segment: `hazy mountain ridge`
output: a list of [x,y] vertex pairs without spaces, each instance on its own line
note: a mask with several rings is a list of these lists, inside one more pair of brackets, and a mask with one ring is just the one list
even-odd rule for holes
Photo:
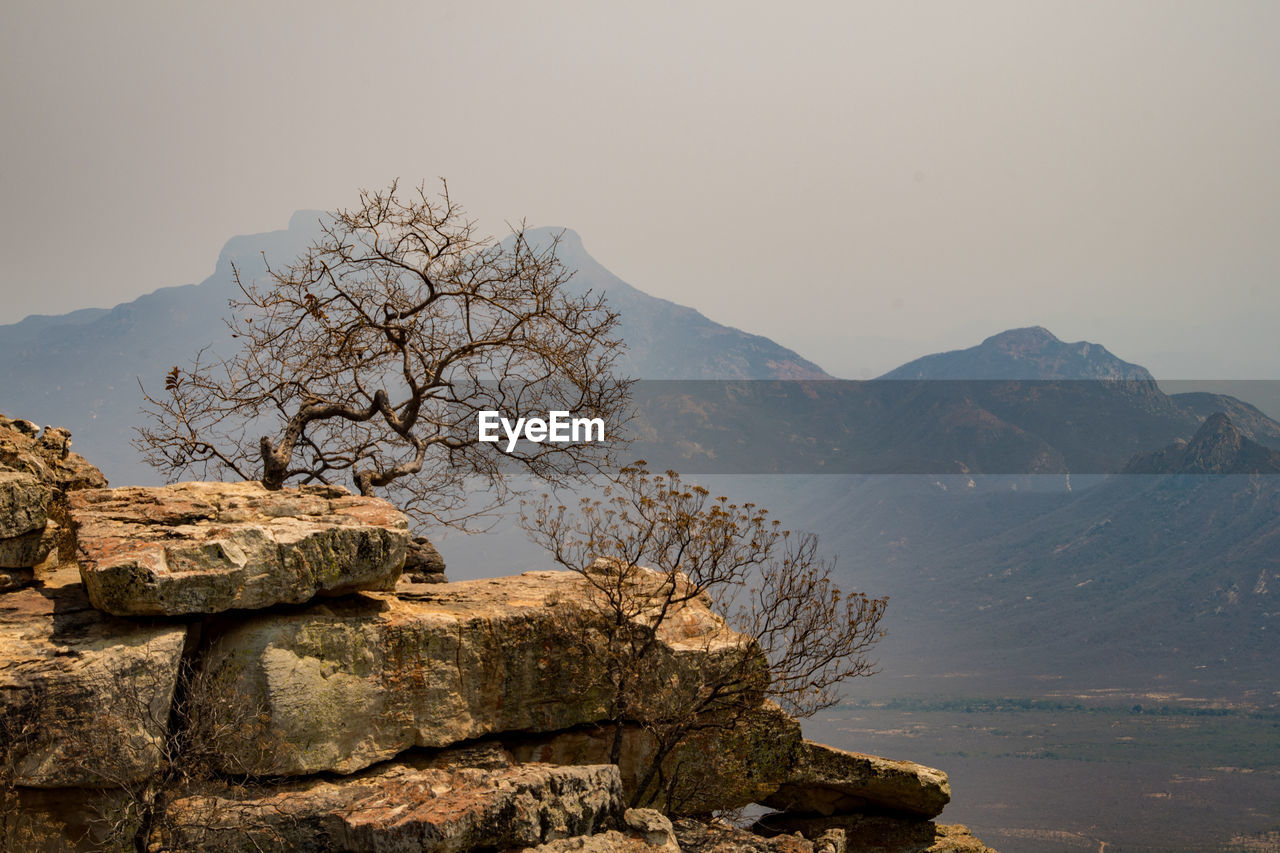
[[1045,380],[1130,380],[1154,383],[1154,378],[1145,368],[1118,358],[1101,345],[1083,341],[1072,343],[1063,342],[1044,327],[1034,326],[1008,330],[989,337],[975,347],[924,356],[900,366],[879,378],[888,380],[925,379]]
[[1217,412],[1208,417],[1190,441],[1177,441],[1163,449],[1135,456],[1124,469],[1125,474],[1280,474],[1280,452],[1270,449],[1244,436],[1225,413]]
[[1255,406],[1228,394],[1204,392],[1188,392],[1169,395],[1176,404],[1203,421],[1216,413],[1225,414],[1242,435],[1256,442],[1275,448],[1280,448],[1280,424]]
[[[143,401],[137,382],[158,389],[171,365],[188,365],[202,347],[227,353],[233,343],[224,322],[228,299],[238,294],[232,279],[233,263],[247,280],[264,274],[264,256],[274,266],[290,265],[319,234],[320,211],[298,211],[284,230],[230,238],[219,254],[213,273],[200,284],[166,287],[109,309],[89,308],[58,316],[33,316],[0,329],[0,360],[9,368],[0,375],[0,412],[70,428],[78,451],[94,457],[114,483],[157,483],[160,476],[140,462],[130,445]],[[561,258],[577,271],[571,288],[605,290],[612,307],[623,315],[622,336],[636,344],[623,363],[624,372],[649,378],[718,378],[735,379],[826,378],[822,369],[768,339],[715,323],[692,309],[652,297],[624,283],[587,254],[576,232],[544,228],[530,230],[530,237],[537,241],[563,231]]]

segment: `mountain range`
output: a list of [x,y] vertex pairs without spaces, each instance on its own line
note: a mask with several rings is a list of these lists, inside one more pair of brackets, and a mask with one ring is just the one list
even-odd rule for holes
[[[603,291],[620,315],[629,352],[624,371],[647,380],[636,385],[635,454],[697,474],[805,529],[820,531],[828,548],[845,555],[841,568],[852,585],[892,597],[884,657],[894,670],[924,673],[1045,674],[1084,681],[1175,678],[1252,685],[1280,651],[1280,625],[1271,625],[1280,578],[1280,476],[1280,424],[1241,399],[1209,392],[1166,394],[1147,371],[1090,342],[1065,343],[1040,326],[1003,331],[968,349],[925,356],[870,382],[836,381],[815,364],[766,338],[716,323],[693,309],[647,295],[613,275],[588,254],[576,232],[563,231],[559,253],[576,274],[571,287]],[[319,213],[301,212],[282,231],[234,238],[223,248],[211,276],[198,285],[165,288],[111,309],[84,309],[0,327],[0,412],[70,428],[77,450],[101,466],[115,484],[157,482],[160,476],[137,461],[129,444],[141,401],[139,383],[159,388],[169,367],[186,363],[200,347],[225,348],[233,343],[220,319],[233,292],[232,263],[249,277],[261,272],[263,255],[287,263],[317,236]],[[447,537],[442,549],[455,577],[543,562],[510,525],[469,540]],[[536,228],[530,238],[544,241],[557,231]]]

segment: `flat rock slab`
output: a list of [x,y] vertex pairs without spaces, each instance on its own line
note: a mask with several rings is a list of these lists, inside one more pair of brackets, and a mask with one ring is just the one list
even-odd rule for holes
[[764,805],[784,811],[825,815],[872,810],[929,818],[938,815],[950,800],[951,792],[947,775],[942,771],[919,764],[846,751],[804,740],[790,775],[777,792],[761,801]]
[[468,767],[465,749],[461,755],[386,763],[354,776],[249,787],[214,787],[171,803],[164,824],[171,828],[166,849],[209,851],[267,849],[346,851],[458,851],[528,847],[557,838],[588,834],[619,824],[623,813],[622,791],[616,768],[610,765],[563,767],[536,764],[514,765],[489,759]]
[[408,519],[383,500],[351,495],[340,487],[310,486],[270,492],[257,483],[190,483],[159,487],[79,490],[69,495],[70,515],[76,530],[78,560],[92,605],[111,614],[131,616],[209,614],[234,609],[260,609],[283,603],[299,604],[319,595],[336,596],[360,590],[392,590],[404,563],[409,536]]
[[0,596],[0,759],[0,771],[8,774],[10,784],[42,788],[69,787],[115,787],[142,779],[158,770],[162,757],[161,747],[188,628],[182,625],[146,625],[105,615],[89,605],[74,566],[67,566],[41,577],[38,585]]
[[[305,609],[222,619],[210,627],[211,645],[202,665],[208,678],[225,685],[233,699],[212,709],[213,723],[256,715],[260,707],[264,721],[249,750],[229,746],[224,753],[227,771],[263,775],[302,775],[328,771],[353,773],[412,747],[441,747],[502,732],[551,732],[605,719],[612,692],[589,643],[599,641],[602,616],[587,603],[589,585],[573,572],[532,572],[514,577],[424,586],[412,599],[375,593],[313,603]],[[742,639],[700,602],[691,602],[665,626],[645,677],[655,685],[697,683],[711,656],[741,656],[749,652]]]

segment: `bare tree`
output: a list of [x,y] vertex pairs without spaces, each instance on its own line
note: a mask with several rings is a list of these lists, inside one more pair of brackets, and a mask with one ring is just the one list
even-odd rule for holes
[[[559,564],[585,577],[604,626],[604,638],[584,638],[583,649],[609,677],[613,693],[609,719],[614,729],[610,759],[618,764],[626,725],[642,725],[656,740],[656,752],[632,796],[633,806],[664,797],[667,810],[679,805],[678,779],[662,780],[664,760],[692,736],[709,729],[733,730],[768,697],[795,716],[806,717],[837,702],[842,681],[875,672],[868,653],[882,635],[879,625],[888,599],[841,591],[832,581],[834,562],[820,558],[814,534],[791,534],[754,503],[735,504],[699,486],[684,483],[676,472],[653,475],[642,461],[621,469],[601,499],[583,498],[575,512],[547,497],[525,506],[522,522],[532,538],[548,550]],[[653,680],[653,662],[662,634],[687,603],[699,597],[710,603],[743,635],[742,646],[726,654],[706,654],[695,683]]]
[[610,464],[610,442],[520,442],[516,447],[479,441],[477,414],[488,409],[513,422],[558,411],[604,421],[609,439],[619,433],[629,402],[629,382],[613,375],[622,344],[616,337],[618,318],[599,293],[571,294],[565,286],[571,275],[557,257],[558,237],[540,246],[527,239],[523,223],[504,244],[482,237],[444,186],[437,197],[421,186],[403,198],[395,182],[385,191],[362,191],[357,208],[333,212],[321,225],[324,234],[289,268],[268,265],[265,280],[247,281],[234,272],[241,296],[231,301],[230,327],[240,349],[228,358],[201,351],[191,366],[169,370],[161,394],[143,392],[151,422],[134,441],[147,460],[172,476],[234,476],[278,489],[290,482],[348,482],[364,495],[382,491],[417,517],[462,525],[464,498],[477,492],[476,477],[502,501],[508,472],[519,470],[556,484]]

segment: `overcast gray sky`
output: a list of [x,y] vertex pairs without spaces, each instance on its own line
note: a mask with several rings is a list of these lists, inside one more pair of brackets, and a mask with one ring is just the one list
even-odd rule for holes
[[202,281],[231,235],[284,228],[293,210],[349,205],[360,188],[446,176],[455,197],[496,234],[512,219],[575,228],[595,258],[640,289],[696,307],[714,319],[775,338],[843,377],[873,376],[923,352],[966,346],[1007,327],[1041,323],[1066,340],[1094,340],[1166,377],[1280,379],[1280,3],[1157,0],[960,2],[670,3],[339,3],[9,2],[0,34],[3,168],[0,172],[0,324],[28,315],[115,304],[162,286]]

